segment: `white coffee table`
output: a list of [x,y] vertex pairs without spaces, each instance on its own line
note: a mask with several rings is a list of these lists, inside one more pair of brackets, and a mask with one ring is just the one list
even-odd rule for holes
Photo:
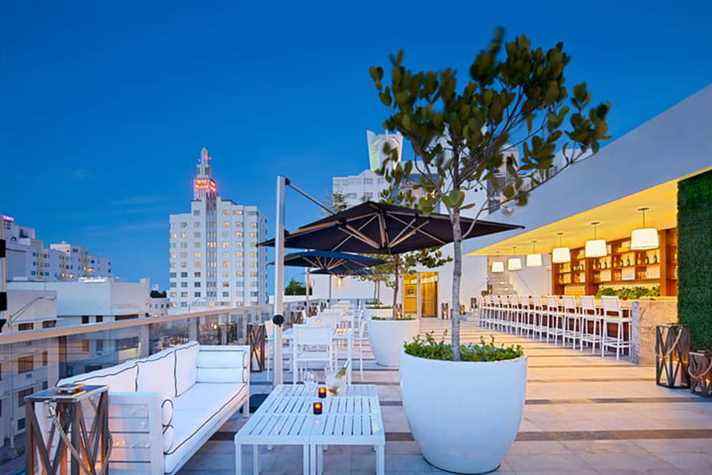
[[[353,385],[348,387],[344,394],[320,399],[314,395],[308,394],[304,385],[281,385],[276,387],[255,413],[235,436],[236,464],[236,474],[242,475],[242,445],[253,445],[253,474],[259,473],[258,445],[301,445],[303,449],[303,474],[321,473],[323,469],[323,450],[328,445],[367,445],[375,447],[377,460],[377,473],[381,475],[385,474],[385,436],[380,405],[375,386],[369,385]],[[322,415],[313,415],[312,403],[316,401],[322,401],[324,406]]]

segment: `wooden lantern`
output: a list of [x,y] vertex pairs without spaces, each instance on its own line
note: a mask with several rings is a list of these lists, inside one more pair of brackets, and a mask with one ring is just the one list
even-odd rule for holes
[[[62,474],[81,475],[79,474],[104,475],[108,473],[109,461],[111,454],[111,439],[109,429],[109,406],[107,386],[81,386],[71,393],[64,393],[55,388],[41,391],[25,398],[26,419],[28,423],[26,431],[26,473]],[[51,406],[49,434],[43,434],[41,424],[35,409],[35,404]],[[87,419],[82,408],[83,401],[95,401],[93,419]]]
[[670,388],[690,388],[690,381],[688,371],[688,367],[690,348],[690,335],[687,326],[676,324],[668,324],[656,326],[656,384],[662,386]]

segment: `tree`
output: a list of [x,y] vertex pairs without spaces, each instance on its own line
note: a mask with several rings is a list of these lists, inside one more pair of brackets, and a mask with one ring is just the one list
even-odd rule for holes
[[[306,295],[306,288],[303,283],[292,278],[289,282],[285,289],[285,295]],[[311,288],[310,293],[311,295]]]
[[[431,213],[440,203],[447,209],[453,229],[452,330],[453,360],[460,360],[460,282],[462,271],[462,232],[460,218],[463,210],[474,209],[476,219],[487,207],[487,199],[483,203],[465,202],[467,190],[486,189],[501,195],[501,204],[526,205],[529,193],[556,176],[571,165],[599,151],[600,141],[608,139],[606,118],[611,107],[605,102],[593,107],[586,83],[575,84],[570,95],[563,72],[571,59],[560,42],[548,50],[532,47],[529,39],[523,34],[505,43],[503,29],[497,29],[488,47],[477,54],[469,69],[469,80],[459,86],[455,70],[449,68],[441,71],[413,71],[405,67],[403,50],[390,57],[390,77],[386,85],[383,67],[375,66],[368,69],[382,103],[391,112],[382,125],[388,130],[396,130],[409,140],[415,155],[413,160],[401,161],[397,150],[384,144],[386,159],[380,172],[391,185],[396,186],[417,171],[419,180],[412,186],[421,192],[417,207],[424,213]],[[564,162],[559,169],[551,169],[557,152],[563,156]],[[497,180],[502,171],[506,171],[507,180]]]

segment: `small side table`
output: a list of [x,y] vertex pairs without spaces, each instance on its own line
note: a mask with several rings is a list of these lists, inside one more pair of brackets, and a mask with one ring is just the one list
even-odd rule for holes
[[[41,473],[66,473],[66,468],[69,464],[71,475],[82,475],[86,473],[93,475],[102,475],[108,473],[109,458],[111,451],[111,441],[108,422],[108,387],[86,385],[79,392],[72,394],[60,394],[55,387],[35,393],[25,398],[26,419],[28,423],[26,431],[26,473],[33,474],[38,465]],[[69,443],[59,434],[55,423],[50,428],[46,444],[42,433],[35,409],[35,403],[48,403],[56,405],[56,416],[62,431],[69,436]],[[89,429],[86,425],[81,402],[93,399],[99,400]],[[52,447],[56,437],[58,447],[51,458]],[[35,456],[39,454],[39,465]]]

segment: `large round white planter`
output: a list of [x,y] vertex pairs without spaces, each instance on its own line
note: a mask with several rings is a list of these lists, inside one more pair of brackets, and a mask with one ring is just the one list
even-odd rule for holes
[[393,313],[392,308],[368,308],[367,306],[366,310],[369,314],[370,317],[387,318],[391,318]]
[[459,362],[432,360],[411,356],[402,351],[400,357],[400,382],[404,408],[412,432],[426,460],[434,466],[448,471],[467,474],[486,473],[497,469],[514,441],[520,424],[525,398],[527,357],[495,362]]
[[389,367],[398,367],[400,360],[400,354],[404,343],[413,339],[419,332],[419,319],[405,320],[372,320],[368,321],[368,331],[369,341],[375,358],[378,365]]

